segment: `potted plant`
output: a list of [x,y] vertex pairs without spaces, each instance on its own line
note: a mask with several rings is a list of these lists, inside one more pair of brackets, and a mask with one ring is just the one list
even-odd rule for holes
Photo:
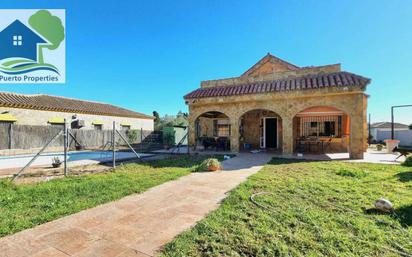
[[383,145],[381,144],[377,144],[376,147],[377,151],[382,151],[383,147]]
[[217,159],[213,158],[209,158],[205,160],[201,163],[201,164],[199,168],[200,171],[215,171],[220,170],[221,166],[220,167],[220,163]]
[[60,157],[53,157],[52,160],[52,166],[55,168],[60,167],[62,163],[62,161],[58,158]]

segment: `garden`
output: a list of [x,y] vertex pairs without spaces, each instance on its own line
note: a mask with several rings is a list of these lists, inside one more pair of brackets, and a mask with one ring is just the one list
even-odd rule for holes
[[[412,256],[412,168],[405,166],[331,161],[327,162],[314,162],[278,159],[273,159],[269,164],[230,193],[217,210],[211,213],[190,230],[183,233],[163,248],[162,256]],[[394,209],[385,213],[375,208],[375,201],[382,198],[392,202]]]
[[8,179],[0,179],[0,237],[15,233],[59,218],[68,215],[105,203],[116,200],[128,195],[145,191],[150,188],[178,178],[198,169],[203,160],[209,156],[178,156],[138,163],[132,163],[119,166],[115,169],[107,172],[86,175],[72,176],[34,184],[28,184],[16,185]]

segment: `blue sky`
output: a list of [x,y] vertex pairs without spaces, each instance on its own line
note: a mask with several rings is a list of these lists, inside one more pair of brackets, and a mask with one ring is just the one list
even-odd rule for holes
[[[269,52],[299,66],[318,65],[341,63],[343,69],[371,78],[372,82],[367,91],[370,96],[368,112],[372,114],[372,121],[390,120],[390,105],[412,104],[412,1],[385,0],[339,1],[322,1],[318,0],[300,1],[242,1],[238,0],[216,1],[211,0],[197,1],[138,1],[134,0],[102,1],[2,0],[1,8],[66,8],[67,83],[62,85],[0,85],[0,90],[24,93],[43,93],[106,102],[149,114],[155,109],[162,115],[188,110],[182,98],[184,94],[198,87],[201,80],[238,76]],[[412,109],[397,111],[397,121],[412,123]]]

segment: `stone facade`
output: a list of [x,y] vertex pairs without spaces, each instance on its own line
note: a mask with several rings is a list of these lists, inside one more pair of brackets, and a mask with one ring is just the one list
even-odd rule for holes
[[[283,91],[267,93],[239,94],[241,95],[191,98],[185,98],[189,108],[189,123],[190,129],[189,142],[192,146],[196,140],[195,129],[195,121],[204,113],[213,111],[223,113],[230,119],[231,129],[230,141],[232,151],[236,152],[241,149],[241,139],[239,129],[241,120],[248,112],[256,110],[264,110],[272,112],[279,118],[278,129],[279,141],[279,147],[283,154],[293,154],[295,141],[294,130],[294,117],[301,111],[311,107],[324,106],[336,108],[346,114],[350,122],[349,128],[350,132],[348,146],[350,157],[355,159],[362,158],[367,146],[367,139],[366,116],[367,97],[364,92],[365,87],[356,86],[348,87],[325,87],[313,89]],[[268,55],[260,61],[240,77],[220,80],[207,81],[200,84],[202,88],[231,86],[252,81],[266,81],[271,79],[298,76],[305,74],[310,74],[335,72],[340,70],[340,65],[331,65],[319,67],[298,68],[275,57]],[[243,125],[253,130],[254,122]],[[253,144],[257,144],[255,131],[254,139]]]
[[50,125],[48,122],[49,120],[57,117],[62,118],[66,118],[69,123],[72,119],[72,115],[76,115],[77,119],[85,121],[85,126],[81,129],[94,129],[93,122],[98,121],[102,121],[102,129],[112,129],[113,125],[113,121],[116,121],[116,129],[121,129],[121,124],[126,123],[130,124],[130,129],[138,129],[149,130],[153,131],[154,127],[154,123],[153,119],[109,116],[78,113],[59,112],[51,111],[38,110],[18,108],[0,107],[0,113],[7,112],[15,117],[17,120],[14,124],[25,125],[38,125],[45,126]]

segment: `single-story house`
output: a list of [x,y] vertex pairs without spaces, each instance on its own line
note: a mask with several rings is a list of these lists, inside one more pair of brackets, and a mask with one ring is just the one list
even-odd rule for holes
[[[371,142],[378,143],[383,143],[385,139],[390,139],[391,137],[392,126],[391,122],[377,122],[370,125],[370,128]],[[403,145],[408,146],[412,145],[412,130],[410,130],[408,125],[394,122],[394,137],[395,139],[400,140],[400,145]]]
[[152,116],[126,109],[109,104],[82,100],[63,97],[40,94],[35,94],[31,95],[6,92],[0,92],[0,124],[9,124],[47,126],[55,126],[60,127],[64,126],[64,118],[69,127],[79,129],[91,129],[100,130],[113,128],[113,121],[116,121],[116,128],[121,130],[136,129],[140,129],[153,131],[154,125],[154,117]]
[[340,64],[318,66],[300,67],[285,61],[270,54],[267,55],[250,68],[239,77],[202,81],[199,88],[184,96],[185,101],[189,108],[189,145],[194,146],[202,145],[202,140],[210,140],[214,138],[217,142],[227,140],[231,151],[238,151],[263,148],[281,152],[287,155],[299,152],[349,152],[350,158],[363,158],[363,154],[367,147],[367,139],[368,135],[366,118],[367,98],[365,91],[370,79],[342,70]]

